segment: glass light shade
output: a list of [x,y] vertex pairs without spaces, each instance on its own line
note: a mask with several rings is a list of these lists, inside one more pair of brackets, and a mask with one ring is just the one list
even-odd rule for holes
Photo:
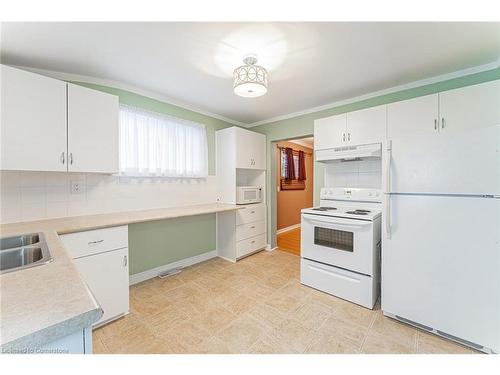
[[257,83],[247,82],[249,83],[245,83],[239,84],[240,85],[234,87],[234,93],[242,97],[249,97],[249,98],[262,96],[263,95],[267,93],[267,87],[261,84]]
[[233,75],[234,80],[233,89],[235,94],[244,97],[256,97],[261,96],[267,93],[267,76],[268,74],[266,69],[260,66],[256,65],[257,60],[254,56],[250,56],[244,59],[245,65],[235,68]]

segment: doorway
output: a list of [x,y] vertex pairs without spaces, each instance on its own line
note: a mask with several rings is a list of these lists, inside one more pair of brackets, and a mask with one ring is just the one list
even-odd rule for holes
[[300,231],[301,209],[313,206],[313,175],[314,171],[313,164],[313,137],[303,138],[276,142],[275,147],[275,179],[276,191],[276,224],[277,246],[280,250],[292,253],[300,256]]

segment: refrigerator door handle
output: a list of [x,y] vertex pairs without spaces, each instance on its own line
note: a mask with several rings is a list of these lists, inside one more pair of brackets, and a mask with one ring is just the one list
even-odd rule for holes
[[385,199],[384,216],[385,231],[386,237],[387,239],[391,239],[391,198],[390,194],[384,194]]
[[383,173],[383,192],[386,193],[390,193],[391,191],[391,165],[392,147],[392,143],[390,140],[386,142],[385,147],[385,165]]
[[390,194],[391,190],[391,171],[392,143],[390,140],[386,142],[386,146],[384,175],[385,175],[384,182],[384,193],[385,200],[384,215],[384,223],[386,238],[389,239],[391,238],[391,198]]

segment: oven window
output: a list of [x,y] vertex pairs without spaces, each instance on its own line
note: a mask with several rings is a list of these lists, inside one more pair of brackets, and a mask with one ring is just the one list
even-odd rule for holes
[[349,252],[353,252],[353,233],[334,229],[318,227],[314,227],[314,244],[328,247]]

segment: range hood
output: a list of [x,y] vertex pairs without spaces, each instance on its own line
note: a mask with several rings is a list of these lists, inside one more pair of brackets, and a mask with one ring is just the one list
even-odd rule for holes
[[373,144],[353,146],[346,146],[320,150],[315,151],[315,161],[320,162],[328,163],[333,162],[343,162],[366,159],[375,158],[380,158],[382,153],[381,150],[381,144]]

